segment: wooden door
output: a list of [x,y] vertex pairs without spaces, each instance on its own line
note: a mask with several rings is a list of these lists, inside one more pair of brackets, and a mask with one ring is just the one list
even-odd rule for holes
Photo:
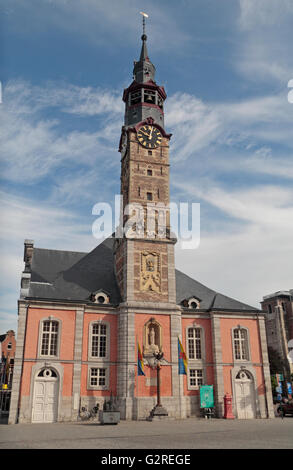
[[235,389],[236,401],[237,415],[239,419],[251,419],[255,418],[255,399],[254,382],[250,375],[243,371],[241,371],[237,376],[235,380]]
[[33,401],[32,416],[32,422],[39,423],[49,423],[57,421],[58,401],[58,380],[56,376],[54,378],[51,374],[47,379],[45,375],[40,376],[35,380]]

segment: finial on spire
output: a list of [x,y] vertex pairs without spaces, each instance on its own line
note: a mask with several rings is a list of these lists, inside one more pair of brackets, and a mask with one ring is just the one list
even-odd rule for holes
[[143,18],[142,19],[143,31],[142,40],[146,40],[147,38],[146,34],[145,33],[145,18],[147,18],[150,16],[144,12],[140,12],[140,14],[141,14]]

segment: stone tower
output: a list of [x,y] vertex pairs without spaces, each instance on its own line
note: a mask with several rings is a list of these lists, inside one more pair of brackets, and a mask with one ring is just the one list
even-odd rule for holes
[[[135,366],[136,337],[140,334],[135,326],[135,317],[140,314],[150,314],[154,320],[157,314],[162,311],[171,316],[171,333],[175,340],[165,338],[174,350],[174,361],[177,361],[177,338],[181,330],[180,312],[176,302],[175,270],[174,261],[174,246],[176,239],[171,237],[170,226],[169,203],[169,143],[171,134],[167,134],[164,128],[164,103],[166,96],[164,88],[155,82],[155,68],[149,59],[146,42],[148,37],[143,33],[140,60],[134,63],[133,76],[134,80],[128,88],[124,90],[123,97],[125,104],[125,120],[122,129],[119,150],[121,154],[121,194],[123,198],[123,236],[116,239],[115,254],[115,262],[116,276],[123,302],[120,306],[119,339],[119,354],[120,364],[118,374],[118,396],[130,404],[126,406],[126,418],[130,418],[133,411],[133,381],[136,373]],[[173,385],[176,389],[176,381],[174,376]],[[173,393],[178,394],[177,388]]]

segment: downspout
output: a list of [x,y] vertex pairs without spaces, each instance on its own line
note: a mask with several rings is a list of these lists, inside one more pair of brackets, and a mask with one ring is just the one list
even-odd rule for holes
[[24,352],[26,343],[27,325],[27,320],[28,314],[29,302],[26,306],[26,315],[24,333],[23,343],[22,360],[21,369],[19,386],[18,397],[17,409],[16,418],[16,425],[19,421],[20,406],[21,396],[22,380],[23,376],[24,360]]

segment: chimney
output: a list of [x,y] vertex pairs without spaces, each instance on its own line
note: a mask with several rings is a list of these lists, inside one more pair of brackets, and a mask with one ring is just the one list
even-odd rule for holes
[[24,298],[28,295],[29,291],[31,275],[31,265],[33,253],[34,243],[34,242],[35,241],[26,239],[24,242],[24,257],[23,259],[25,263],[25,268],[22,274],[21,280],[20,299]]

